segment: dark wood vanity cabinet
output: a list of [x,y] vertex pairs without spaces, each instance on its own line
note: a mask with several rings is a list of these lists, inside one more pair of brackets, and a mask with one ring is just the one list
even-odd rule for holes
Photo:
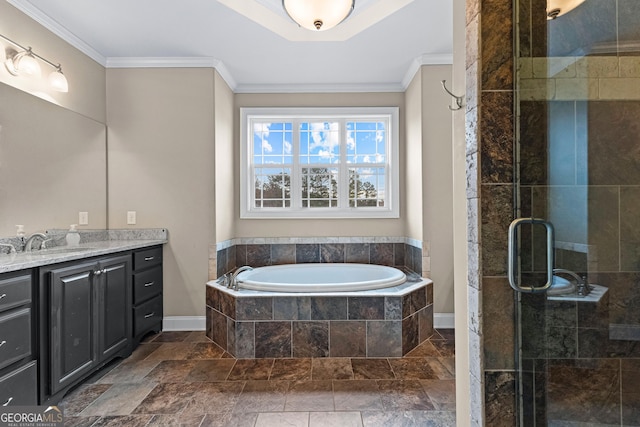
[[162,329],[163,307],[163,300],[162,296],[163,286],[163,270],[162,247],[158,246],[140,250],[133,252],[134,273],[133,274],[133,328],[134,346],[137,345],[144,336],[151,332],[160,332]]
[[11,406],[36,405],[38,385],[37,380],[37,367],[34,322],[33,287],[33,280],[32,269],[15,272],[0,274],[0,406]]
[[131,253],[71,262],[40,268],[40,309],[41,389],[41,403],[57,401],[68,388],[78,382],[116,356],[127,357],[132,350],[131,290],[132,286]]

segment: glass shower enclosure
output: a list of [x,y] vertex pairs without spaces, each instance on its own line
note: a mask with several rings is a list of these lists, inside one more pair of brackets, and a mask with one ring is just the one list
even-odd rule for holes
[[640,0],[515,0],[516,125],[516,210],[510,233],[510,280],[516,291],[516,348],[518,421],[521,426],[640,426]]

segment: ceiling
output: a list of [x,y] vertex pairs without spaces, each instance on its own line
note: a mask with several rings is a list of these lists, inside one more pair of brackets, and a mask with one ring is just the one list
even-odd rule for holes
[[235,92],[298,92],[393,91],[404,90],[419,66],[426,64],[450,64],[452,60],[452,0],[356,0],[354,13],[335,29],[318,32],[303,29],[289,19],[278,0],[6,0],[105,67],[193,67],[210,66],[216,68]]

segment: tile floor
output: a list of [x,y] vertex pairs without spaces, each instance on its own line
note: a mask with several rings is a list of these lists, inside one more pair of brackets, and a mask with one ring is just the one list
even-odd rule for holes
[[440,330],[404,358],[235,359],[205,337],[204,332],[164,332],[148,338],[127,359],[113,363],[68,394],[59,404],[65,409],[65,426],[136,426],[265,427],[297,426],[304,427],[334,427],[455,426],[454,338],[452,330]]

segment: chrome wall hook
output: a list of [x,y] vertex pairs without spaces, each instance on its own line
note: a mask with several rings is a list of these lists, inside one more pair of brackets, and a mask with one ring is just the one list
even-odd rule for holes
[[447,93],[454,98],[456,102],[457,108],[453,108],[451,105],[447,107],[452,111],[460,110],[463,106],[463,102],[464,96],[457,96],[450,91],[446,86],[446,80],[442,80],[441,83],[444,90]]

